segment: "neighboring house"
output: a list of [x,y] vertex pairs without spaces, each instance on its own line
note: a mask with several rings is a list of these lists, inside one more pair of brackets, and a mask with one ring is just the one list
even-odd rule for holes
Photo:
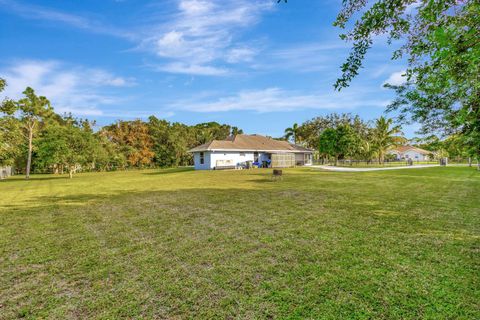
[[390,154],[395,155],[397,160],[405,160],[410,159],[414,161],[428,161],[433,159],[433,152],[411,146],[400,146],[387,152]]
[[288,167],[308,165],[312,165],[313,155],[313,150],[308,149],[285,141],[281,141],[259,135],[241,135],[231,136],[224,140],[214,140],[189,150],[190,153],[193,153],[195,170],[205,170],[246,167],[250,164],[266,167]]

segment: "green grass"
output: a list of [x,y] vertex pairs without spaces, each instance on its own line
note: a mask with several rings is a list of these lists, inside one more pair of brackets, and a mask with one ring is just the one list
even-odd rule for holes
[[225,319],[480,319],[480,175],[474,168],[453,167],[357,173],[324,172],[313,169],[286,169],[283,181],[271,182],[267,170],[197,172],[188,169],[80,174],[70,180],[65,177],[35,175],[29,182],[17,177],[0,182],[0,319],[116,319],[120,318]]

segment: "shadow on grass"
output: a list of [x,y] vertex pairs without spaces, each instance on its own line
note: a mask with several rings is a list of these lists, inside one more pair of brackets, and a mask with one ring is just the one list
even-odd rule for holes
[[46,175],[37,175],[31,176],[28,180],[27,178],[26,180],[24,176],[16,176],[5,178],[7,179],[0,180],[0,183],[15,182],[20,182],[18,181],[27,182],[43,181],[54,180],[65,179],[69,179],[69,178],[68,174],[64,175],[63,175],[44,174]]
[[[112,190],[108,193],[88,193],[78,190],[75,194],[61,195],[43,195],[32,198],[23,203],[7,204],[2,206],[7,214],[9,211],[17,213],[20,211],[30,212],[38,210],[43,212],[52,209],[59,210],[77,207],[87,207],[100,205],[108,210],[109,204],[113,207],[123,206],[127,207],[136,202],[141,203],[145,198],[149,198],[149,203],[154,203],[158,201],[160,206],[163,199],[172,204],[180,206],[191,201],[197,199],[192,205],[205,205],[210,206],[213,204],[236,202],[254,203],[258,202],[268,206],[268,203],[273,199],[280,202],[284,195],[282,192],[285,188],[290,189],[285,180],[272,180],[270,176],[264,176],[264,179],[252,179],[247,181],[254,183],[250,188],[237,187],[228,189],[211,187],[201,188],[186,188],[174,190],[154,190],[150,191]],[[291,189],[297,189],[293,185]],[[157,174],[155,173],[143,173],[146,174]]]

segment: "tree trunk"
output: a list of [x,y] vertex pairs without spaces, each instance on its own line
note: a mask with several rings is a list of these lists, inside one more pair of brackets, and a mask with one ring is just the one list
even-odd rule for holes
[[472,160],[470,156],[468,159],[468,164],[470,168],[472,165]]
[[69,178],[72,179],[73,177],[73,168],[74,167],[70,166],[69,171]]
[[334,165],[337,166],[338,160],[338,156],[335,156]]
[[33,144],[33,127],[29,127],[29,137],[28,150],[28,154],[26,172],[26,179],[29,179],[30,177],[31,160],[32,156]]

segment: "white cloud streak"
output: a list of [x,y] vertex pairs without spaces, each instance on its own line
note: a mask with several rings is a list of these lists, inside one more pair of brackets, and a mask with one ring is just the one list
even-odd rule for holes
[[103,23],[77,15],[71,14],[37,5],[25,4],[10,0],[0,0],[0,6],[5,10],[16,14],[26,19],[49,21],[64,24],[76,28],[99,34],[103,34],[133,40],[136,36],[132,33],[121,29],[106,25]]
[[403,70],[402,71],[394,72],[390,75],[388,79],[385,80],[384,84],[388,84],[398,86],[404,84],[407,80],[405,75],[407,71]]
[[361,107],[383,107],[389,103],[389,101],[367,98],[366,90],[351,90],[348,92],[333,92],[325,94],[305,94],[293,91],[288,91],[278,88],[273,87],[260,90],[241,91],[235,95],[210,99],[200,98],[198,100],[180,101],[170,106],[173,109],[178,109],[196,112],[217,112],[240,111],[253,111],[262,113],[271,112],[280,112],[311,109],[350,110]]
[[90,32],[128,39],[137,45],[137,49],[150,52],[162,59],[162,65],[155,69],[163,72],[196,75],[219,76],[227,74],[230,68],[237,64],[252,61],[259,51],[256,44],[239,42],[242,31],[252,27],[260,20],[262,14],[274,8],[273,1],[257,0],[174,0],[177,10],[158,16],[156,9],[143,17],[144,25],[134,24],[128,29],[110,26],[100,21],[86,17],[68,13],[41,6],[21,3],[11,0],[0,0],[0,10],[4,10],[15,14],[26,19],[59,23]]
[[159,57],[167,60],[166,65],[159,70],[175,73],[186,73],[196,75],[225,75],[228,68],[214,66],[215,63],[233,64],[251,61],[257,53],[256,49],[246,44],[239,44],[236,39],[241,31],[255,24],[263,13],[273,8],[271,1],[223,0],[179,0],[176,14],[167,22],[159,25],[151,36],[146,38],[139,47],[153,52]]
[[6,79],[8,84],[5,91],[1,94],[0,98],[7,97],[14,99],[20,98],[25,88],[29,86],[35,89],[37,94],[45,96],[49,99],[57,112],[70,112],[76,115],[101,115],[100,106],[112,104],[118,102],[118,99],[100,92],[100,88],[115,87],[126,87],[135,85],[134,79],[128,79],[116,76],[102,69],[88,69],[77,67],[68,66],[57,61],[45,61],[24,60],[17,61],[5,69],[0,70],[0,76]]

